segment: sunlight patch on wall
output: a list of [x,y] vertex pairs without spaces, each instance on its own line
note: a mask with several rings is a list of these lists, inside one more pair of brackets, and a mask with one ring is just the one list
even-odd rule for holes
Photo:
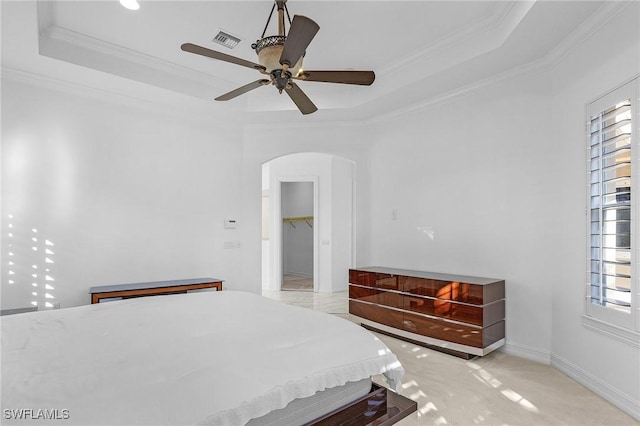
[[38,228],[33,227],[22,232],[13,214],[8,214],[7,250],[8,256],[8,285],[13,286],[22,286],[25,295],[28,299],[29,304],[39,309],[50,309],[59,308],[55,294],[55,280],[52,268],[55,263],[52,241],[41,236]]

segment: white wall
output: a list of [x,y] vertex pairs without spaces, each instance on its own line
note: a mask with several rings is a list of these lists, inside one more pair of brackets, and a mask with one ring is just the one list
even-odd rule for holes
[[[283,273],[309,277],[313,277],[313,220],[309,220],[309,225],[303,221],[289,224],[283,224]],[[313,216],[313,197],[314,191],[313,182],[283,182],[281,187],[282,217],[296,217]]]
[[262,201],[263,203],[261,207],[262,215],[262,220],[261,229],[262,233],[261,252],[261,288],[270,289],[270,260],[269,219],[270,187],[270,166],[268,162],[262,165]]
[[[550,249],[560,242],[561,214],[557,209],[558,196],[549,191],[558,185],[555,157],[549,155],[557,142],[547,137],[550,117],[548,110],[549,96],[548,79],[543,76],[512,79],[446,103],[403,114],[376,127],[377,142],[372,151],[372,263],[384,266],[505,279],[507,296],[506,315],[507,344],[515,350],[526,350],[532,358],[549,361],[551,336],[551,291],[563,264],[554,258]],[[392,220],[392,210],[397,210],[397,220]]]
[[[210,275],[224,279],[227,288],[261,292],[261,165],[274,158],[296,152],[326,152],[358,162],[357,188],[358,226],[357,254],[361,265],[366,264],[369,251],[369,223],[367,167],[368,161],[366,127],[349,123],[335,123],[330,126],[279,125],[243,128],[233,123],[188,119],[146,110],[146,105],[126,106],[72,93],[63,85],[24,84],[3,77],[2,107],[2,218],[11,213],[22,240],[17,242],[22,253],[29,254],[16,262],[15,280],[26,285],[9,285],[8,268],[2,270],[2,307],[14,308],[31,302],[31,264],[40,265],[45,259],[32,257],[29,230],[36,227],[42,236],[55,244],[55,263],[51,277],[55,279],[55,301],[64,307],[87,303],[89,286]],[[3,260],[8,259],[8,222],[4,219],[2,233]],[[239,221],[237,230],[224,230],[224,218],[234,218]],[[346,288],[346,279],[341,279],[337,287]]]
[[332,291],[348,291],[348,269],[355,267],[355,257],[353,253],[353,242],[356,236],[354,232],[354,181],[356,169],[353,163],[340,158],[332,157],[332,235],[331,239],[333,243],[332,254]]
[[[317,200],[313,215],[314,219],[314,289],[319,292],[345,291],[348,284],[348,271],[351,261],[352,234],[351,199],[351,191],[346,192],[340,188],[353,186],[354,166],[352,162],[326,154],[308,152],[285,155],[269,162],[270,180],[270,220],[269,259],[270,279],[265,287],[272,290],[279,289],[282,272],[282,255],[280,248],[282,238],[287,232],[280,219],[284,214],[281,208],[284,187],[281,182],[313,182],[317,187]],[[347,256],[342,256],[346,247]],[[347,222],[336,225],[337,221]],[[347,195],[349,199],[345,202]]]
[[640,337],[631,335],[629,340],[615,338],[609,333],[597,332],[583,323],[587,239],[585,233],[587,228],[585,174],[586,155],[585,142],[585,105],[640,72],[640,30],[637,25],[640,14],[640,3],[634,2],[631,6],[595,33],[561,62],[551,73],[553,89],[551,103],[554,120],[553,134],[558,180],[555,189],[559,194],[557,207],[562,221],[560,244],[553,251],[563,264],[552,290],[552,361],[553,365],[600,393],[640,419]]
[[[25,306],[31,302],[33,265],[37,265],[37,284],[54,287],[48,291],[63,307],[87,303],[90,285],[212,275],[227,280],[225,287],[260,292],[261,164],[290,153],[317,152],[343,157],[356,163],[356,266],[383,265],[501,278],[507,281],[507,351],[551,363],[640,418],[640,352],[638,346],[586,328],[582,322],[585,258],[584,103],[639,72],[638,2],[632,2],[628,9],[563,58],[553,69],[514,77],[446,102],[370,123],[305,123],[300,120],[268,126],[245,126],[241,131],[213,118],[200,122],[37,87],[2,78],[2,264],[14,253],[13,277],[6,266],[2,271],[2,308]],[[332,268],[330,283],[346,286],[346,266]],[[238,218],[238,230],[223,230],[223,218]],[[48,247],[53,252],[51,265],[41,253]],[[45,267],[53,281],[41,280]],[[398,220],[392,220],[391,210],[398,210]],[[224,249],[225,242],[232,242],[235,249]],[[604,63],[616,64],[604,72]]]
[[[392,117],[374,127],[375,143],[371,154],[372,264],[500,278],[507,280],[507,351],[551,364],[640,419],[640,351],[637,333],[628,333],[622,338],[613,337],[611,332],[597,332],[583,324],[586,248],[585,103],[640,73],[640,36],[637,24],[640,3],[634,2],[621,14],[592,34],[590,38],[559,60],[552,69],[541,69],[473,91],[462,97]],[[392,220],[392,210],[398,210],[398,220]]]
[[312,247],[311,253],[313,257],[311,274],[314,278],[314,290],[324,292],[329,291],[330,247],[319,246],[320,239],[327,238],[331,230],[330,214],[331,200],[331,192],[327,190],[331,180],[331,157],[325,154],[309,153],[301,153],[280,157],[269,162],[270,180],[270,228],[269,249],[270,257],[269,261],[270,279],[266,288],[273,290],[279,290],[281,285],[286,255],[283,251],[283,239],[287,234],[289,225],[283,224],[282,219],[288,215],[287,205],[284,201],[285,182],[305,182],[311,185],[313,191],[311,195],[311,214],[314,218],[314,227],[311,231]]
[[[42,307],[44,292],[55,297],[49,301],[65,307],[89,303],[89,287],[97,285],[209,276],[225,279],[227,287],[260,291],[236,279],[241,268],[239,249],[224,249],[224,241],[241,241],[234,233],[223,228],[223,218],[235,218],[239,212],[241,150],[239,132],[216,121],[201,122],[150,112],[141,107],[107,103],[100,100],[2,79],[2,261],[11,258],[14,266],[2,270],[2,308],[26,307],[35,299]],[[56,263],[46,263],[45,248],[55,253],[47,256]],[[49,275],[54,281],[44,281],[43,275]],[[54,288],[43,292],[45,284]],[[45,239],[55,246],[44,246]],[[11,224],[13,237],[8,236]]]
[[[370,210],[368,206],[369,199],[368,154],[370,143],[367,128],[363,125],[348,123],[333,123],[325,125],[304,125],[284,123],[270,126],[247,126],[244,131],[243,146],[243,191],[242,195],[243,209],[243,264],[248,265],[259,265],[261,258],[261,245],[256,238],[261,232],[260,204],[261,194],[262,164],[276,158],[295,153],[325,153],[343,158],[355,163],[356,211],[356,263],[361,266],[369,264],[369,222]],[[330,272],[342,275],[331,280],[336,286],[323,291],[337,291],[346,289],[348,281],[348,262]],[[261,272],[259,268],[247,267],[242,272],[243,282],[260,282]]]

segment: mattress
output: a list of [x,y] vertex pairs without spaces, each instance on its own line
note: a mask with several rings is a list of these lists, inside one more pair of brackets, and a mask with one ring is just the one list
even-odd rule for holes
[[262,417],[251,419],[246,426],[295,426],[302,425],[349,404],[359,398],[366,395],[371,391],[372,382],[369,378],[354,382],[349,382],[341,386],[326,389],[306,398],[301,398],[291,401],[286,407],[272,411]]
[[25,409],[37,414],[44,410],[66,415],[65,425],[173,425],[190,424],[213,425],[240,425],[323,390],[362,380],[377,374],[384,374],[391,388],[397,387],[404,372],[395,355],[372,333],[347,320],[312,310],[290,306],[252,293],[224,291],[138,298],[108,303],[0,317],[2,325],[2,394],[3,424],[47,424],[44,418],[7,418],[6,410]]

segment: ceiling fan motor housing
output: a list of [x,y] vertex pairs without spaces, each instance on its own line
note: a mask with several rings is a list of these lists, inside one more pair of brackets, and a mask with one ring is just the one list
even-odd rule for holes
[[270,73],[273,77],[273,84],[279,90],[280,94],[288,85],[292,75],[289,71],[275,70]]
[[[279,70],[284,67],[280,64],[280,59],[287,36],[268,36],[257,41],[251,45],[258,55],[258,60],[259,64],[265,67],[267,73],[271,73],[275,70]],[[288,68],[293,76],[296,76],[302,66],[303,57],[301,56],[294,66]]]

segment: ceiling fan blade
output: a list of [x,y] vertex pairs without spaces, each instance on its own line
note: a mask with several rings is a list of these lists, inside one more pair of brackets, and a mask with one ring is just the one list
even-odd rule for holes
[[285,88],[285,91],[296,105],[302,114],[306,115],[317,111],[317,107],[313,103],[300,88],[299,86],[292,82],[290,82],[290,87]]
[[302,15],[295,15],[292,21],[290,29],[287,35],[283,50],[279,61],[281,65],[286,65],[292,68],[302,56],[319,29],[319,25],[312,20]]
[[301,80],[308,81],[348,84],[361,85],[371,85],[375,79],[375,73],[372,71],[353,71],[349,70],[339,71],[311,71],[305,70],[294,78]]
[[185,43],[181,45],[181,50],[188,52],[215,59],[239,65],[254,69],[261,70],[266,69],[262,65],[226,54],[203,47],[189,43]]
[[264,85],[265,85],[271,82],[265,79],[258,80],[238,88],[214,99],[217,101],[226,101],[248,92]]

